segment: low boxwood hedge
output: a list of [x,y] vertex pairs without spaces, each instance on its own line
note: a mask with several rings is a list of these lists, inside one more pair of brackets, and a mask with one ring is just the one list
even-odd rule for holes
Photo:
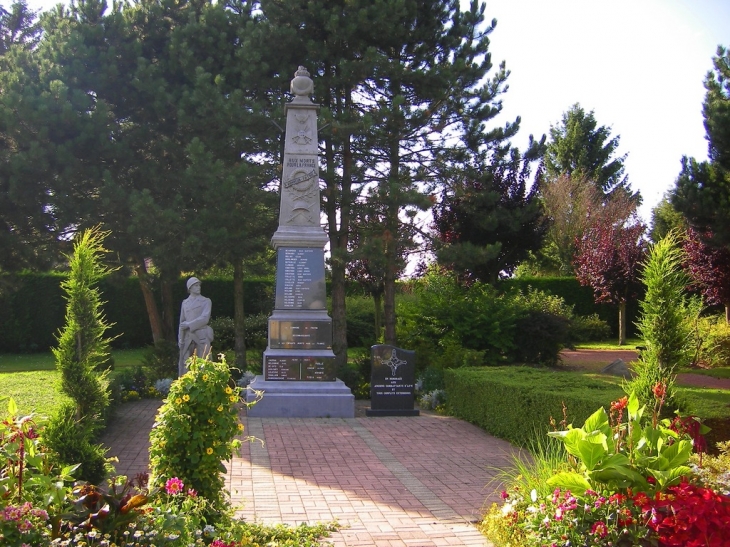
[[448,403],[453,415],[479,426],[489,433],[521,446],[527,446],[534,437],[549,430],[552,417],[559,429],[563,416],[563,404],[566,409],[568,422],[578,426],[600,406],[609,407],[610,403],[624,395],[618,380],[604,379],[574,373],[515,366],[511,367],[489,367],[450,369],[445,371],[444,377]]

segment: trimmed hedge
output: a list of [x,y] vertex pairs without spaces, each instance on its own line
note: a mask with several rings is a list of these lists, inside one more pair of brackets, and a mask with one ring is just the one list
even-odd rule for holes
[[[586,316],[596,313],[602,319],[607,322],[614,336],[618,336],[618,306],[610,304],[595,304],[592,288],[585,286],[581,286],[577,279],[573,277],[537,277],[533,278],[506,279],[499,281],[497,288],[505,291],[513,288],[526,292],[529,287],[561,297],[567,305],[574,306],[574,314]],[[644,297],[641,293],[636,299],[628,301],[626,306],[627,316],[627,336],[632,337],[637,334],[635,323],[639,317],[639,301]]]
[[[5,353],[45,351],[56,345],[56,335],[64,323],[65,303],[60,284],[65,274],[52,273],[48,274],[24,273],[23,274],[2,276],[0,296],[0,333],[0,351]],[[107,321],[113,325],[108,332],[110,336],[118,336],[111,345],[115,347],[142,347],[152,343],[151,333],[143,296],[137,279],[111,275],[100,282],[99,286],[104,303],[103,308]],[[244,280],[244,308],[247,315],[270,312],[273,308],[274,281],[266,279]],[[203,294],[213,300],[213,317],[234,316],[232,279],[203,279],[204,287]],[[173,296],[178,305],[175,314],[179,313],[179,303],[188,295],[182,278],[174,287]],[[178,317],[173,319],[176,325]]]
[[481,367],[474,368],[448,369],[444,371],[445,386],[449,407],[455,416],[475,424],[491,434],[521,446],[528,446],[531,440],[549,430],[551,416],[559,426],[563,416],[563,403],[567,410],[568,422],[578,427],[601,406],[608,408],[611,402],[625,395],[619,384],[574,373],[524,367]]

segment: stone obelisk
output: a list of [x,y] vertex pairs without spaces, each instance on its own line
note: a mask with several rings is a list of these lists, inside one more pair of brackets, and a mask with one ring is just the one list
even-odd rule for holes
[[[318,105],[310,101],[313,83],[304,67],[300,66],[291,83],[292,101],[286,105],[286,129],[280,200],[279,226],[271,240],[277,255],[275,309],[269,319],[268,332],[268,346],[264,353],[263,375],[255,378],[249,387],[264,393],[262,400],[248,410],[248,416],[269,417],[354,417],[354,396],[344,383],[336,378],[335,357],[332,351],[332,320],[327,314],[324,259],[324,247],[328,240],[320,223],[320,205],[317,122]],[[256,397],[249,391],[248,401]]]

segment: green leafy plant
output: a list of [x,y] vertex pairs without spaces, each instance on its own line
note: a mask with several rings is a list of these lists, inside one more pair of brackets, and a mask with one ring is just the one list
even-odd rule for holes
[[168,378],[176,378],[178,374],[178,365],[179,349],[176,343],[165,340],[160,340],[145,350],[142,360],[144,367],[149,373],[151,381]]
[[66,513],[69,507],[66,498],[71,490],[72,476],[77,471],[78,465],[59,469],[54,467],[51,455],[44,446],[40,434],[42,430],[37,424],[35,415],[19,416],[14,400],[9,399],[6,418],[0,422],[0,515],[5,515],[0,520],[0,536],[7,540],[18,539],[18,546],[24,542],[30,545],[34,545],[41,540],[41,535],[35,537],[23,522],[29,519],[36,531],[42,531],[49,523],[54,531],[58,530],[62,516]]
[[[654,390],[658,396],[651,419],[645,419],[646,406],[640,407],[638,398],[633,394],[613,403],[611,407],[611,419],[603,407],[589,417],[581,428],[573,428],[548,434],[562,440],[566,450],[573,458],[574,470],[558,472],[547,480],[549,486],[568,490],[578,497],[583,497],[587,491],[602,491],[606,489],[616,492],[629,489],[653,494],[679,482],[692,471],[687,464],[692,452],[692,442],[670,428],[671,421],[658,419],[665,393],[664,385],[658,384]],[[628,418],[623,422],[624,411]]]
[[240,446],[241,440],[236,438],[243,432],[243,426],[238,419],[238,408],[241,403],[240,388],[231,384],[228,366],[224,359],[219,363],[193,357],[189,362],[189,371],[172,384],[168,395],[159,412],[150,436],[150,484],[154,487],[162,487],[170,478],[177,477],[218,509],[224,506],[224,482],[221,472],[224,468],[221,462],[230,460],[233,451]]

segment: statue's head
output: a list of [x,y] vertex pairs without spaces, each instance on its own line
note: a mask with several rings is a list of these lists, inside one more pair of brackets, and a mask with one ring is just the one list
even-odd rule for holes
[[186,285],[189,293],[192,286],[196,284],[200,285],[201,283],[199,279],[195,277],[192,277],[188,279]]

